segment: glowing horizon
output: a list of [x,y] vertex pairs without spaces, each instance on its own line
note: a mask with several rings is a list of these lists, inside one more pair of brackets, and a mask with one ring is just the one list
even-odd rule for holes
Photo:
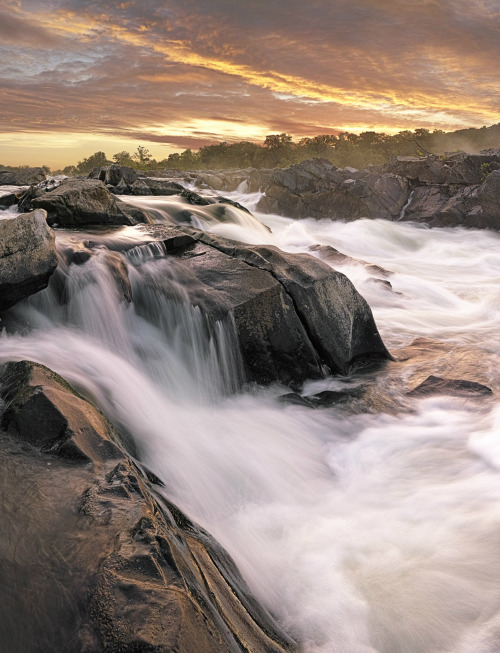
[[54,0],[48,5],[37,0],[6,0],[0,13],[0,37],[3,59],[0,104],[0,163],[63,166],[74,163],[101,149],[110,157],[121,150],[133,151],[144,144],[156,159],[165,158],[172,152],[224,141],[250,140],[261,144],[267,134],[287,132],[297,139],[328,133],[374,131],[392,133],[419,128],[450,130],[486,126],[500,122],[499,74],[495,63],[500,53],[498,12],[489,0],[426,0],[418,8],[404,0],[363,0],[354,7],[345,0],[316,0],[310,7],[298,0],[263,4],[259,0],[237,7],[228,0],[186,0],[180,8],[176,2],[153,0],[145,2],[110,0],[103,15],[101,5],[93,0]]

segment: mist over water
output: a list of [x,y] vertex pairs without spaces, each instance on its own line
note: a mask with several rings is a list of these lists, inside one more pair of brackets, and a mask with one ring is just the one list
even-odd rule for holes
[[[192,306],[175,263],[164,256],[126,256],[135,301],[130,305],[118,294],[102,250],[84,264],[66,266],[57,273],[65,275],[64,303],[54,286],[12,309],[13,316],[28,330],[0,337],[0,361],[30,359],[46,364],[91,397],[117,425],[134,436],[140,459],[165,481],[165,494],[210,532],[230,552],[253,591],[308,653],[498,653],[500,642],[500,407],[446,396],[416,401],[413,413],[349,415],[336,408],[312,410],[299,406],[282,406],[275,398],[287,389],[275,387],[240,390],[241,368],[230,321],[209,323],[199,308]],[[273,233],[252,222],[215,222],[203,226],[216,234],[250,243],[269,243],[291,252],[310,252],[310,245],[328,245],[349,256],[385,269],[385,276],[354,260],[335,266],[348,276],[371,305],[384,342],[392,349],[423,336],[481,349],[489,362],[482,371],[493,388],[499,387],[500,373],[495,357],[500,354],[499,234],[368,220],[340,223],[256,215]],[[225,194],[254,210],[259,195]],[[328,380],[306,385],[308,393],[342,380]],[[76,236],[60,231],[59,243]],[[170,198],[161,198],[165,210]]]

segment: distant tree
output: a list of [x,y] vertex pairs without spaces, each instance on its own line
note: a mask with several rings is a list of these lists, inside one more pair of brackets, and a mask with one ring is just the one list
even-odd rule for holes
[[89,172],[95,167],[101,167],[109,165],[111,162],[107,160],[105,153],[101,151],[98,151],[82,161],[78,162],[77,166],[78,172],[84,174]]
[[122,151],[113,155],[112,158],[115,163],[119,165],[128,166],[133,166],[134,162],[130,153],[126,151]]
[[72,176],[78,174],[78,169],[75,165],[69,165],[62,169],[61,174],[68,176]]
[[152,156],[148,149],[140,144],[137,149],[133,154],[132,157],[137,163],[141,167],[146,167],[152,161]]
[[50,167],[46,165],[41,165],[42,169],[44,170],[46,174],[50,174],[51,173],[51,169]]
[[264,142],[264,147],[270,150],[276,150],[291,147],[292,143],[292,136],[285,133],[275,134],[267,135]]

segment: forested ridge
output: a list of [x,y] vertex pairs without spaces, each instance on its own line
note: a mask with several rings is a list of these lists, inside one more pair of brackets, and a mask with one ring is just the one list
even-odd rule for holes
[[[384,164],[396,156],[420,156],[428,154],[443,156],[447,153],[460,151],[475,152],[485,149],[500,147],[500,123],[487,127],[463,129],[452,132],[419,128],[412,131],[406,130],[393,135],[368,130],[359,134],[344,132],[337,134],[323,134],[294,141],[292,136],[285,133],[268,135],[262,144],[245,141],[231,143],[227,142],[204,146],[197,151],[189,149],[173,153],[161,160],[156,160],[145,146],[139,146],[135,152],[122,151],[114,154],[109,159],[105,152],[99,151],[76,163],[51,172],[71,175],[88,173],[95,167],[115,163],[143,170],[167,169],[188,170],[204,169],[265,168],[284,167],[315,157],[325,158],[339,167],[363,167],[370,164]],[[8,165],[0,165],[2,169],[17,169]],[[43,167],[49,172],[48,166]]]

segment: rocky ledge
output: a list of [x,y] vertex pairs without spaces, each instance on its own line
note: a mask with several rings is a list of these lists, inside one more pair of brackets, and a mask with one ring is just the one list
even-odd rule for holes
[[247,169],[228,171],[159,171],[154,174],[164,174],[177,179],[196,183],[199,187],[230,191],[240,188],[246,192],[263,192],[256,210],[265,213],[273,213],[293,218],[331,219],[349,221],[361,218],[412,221],[440,227],[457,226],[500,230],[500,150],[488,150],[475,154],[459,153],[446,159],[433,156],[421,157],[396,157],[392,163],[382,166],[370,166],[360,170],[349,167],[340,169],[325,159],[311,159],[289,167],[270,170]]

